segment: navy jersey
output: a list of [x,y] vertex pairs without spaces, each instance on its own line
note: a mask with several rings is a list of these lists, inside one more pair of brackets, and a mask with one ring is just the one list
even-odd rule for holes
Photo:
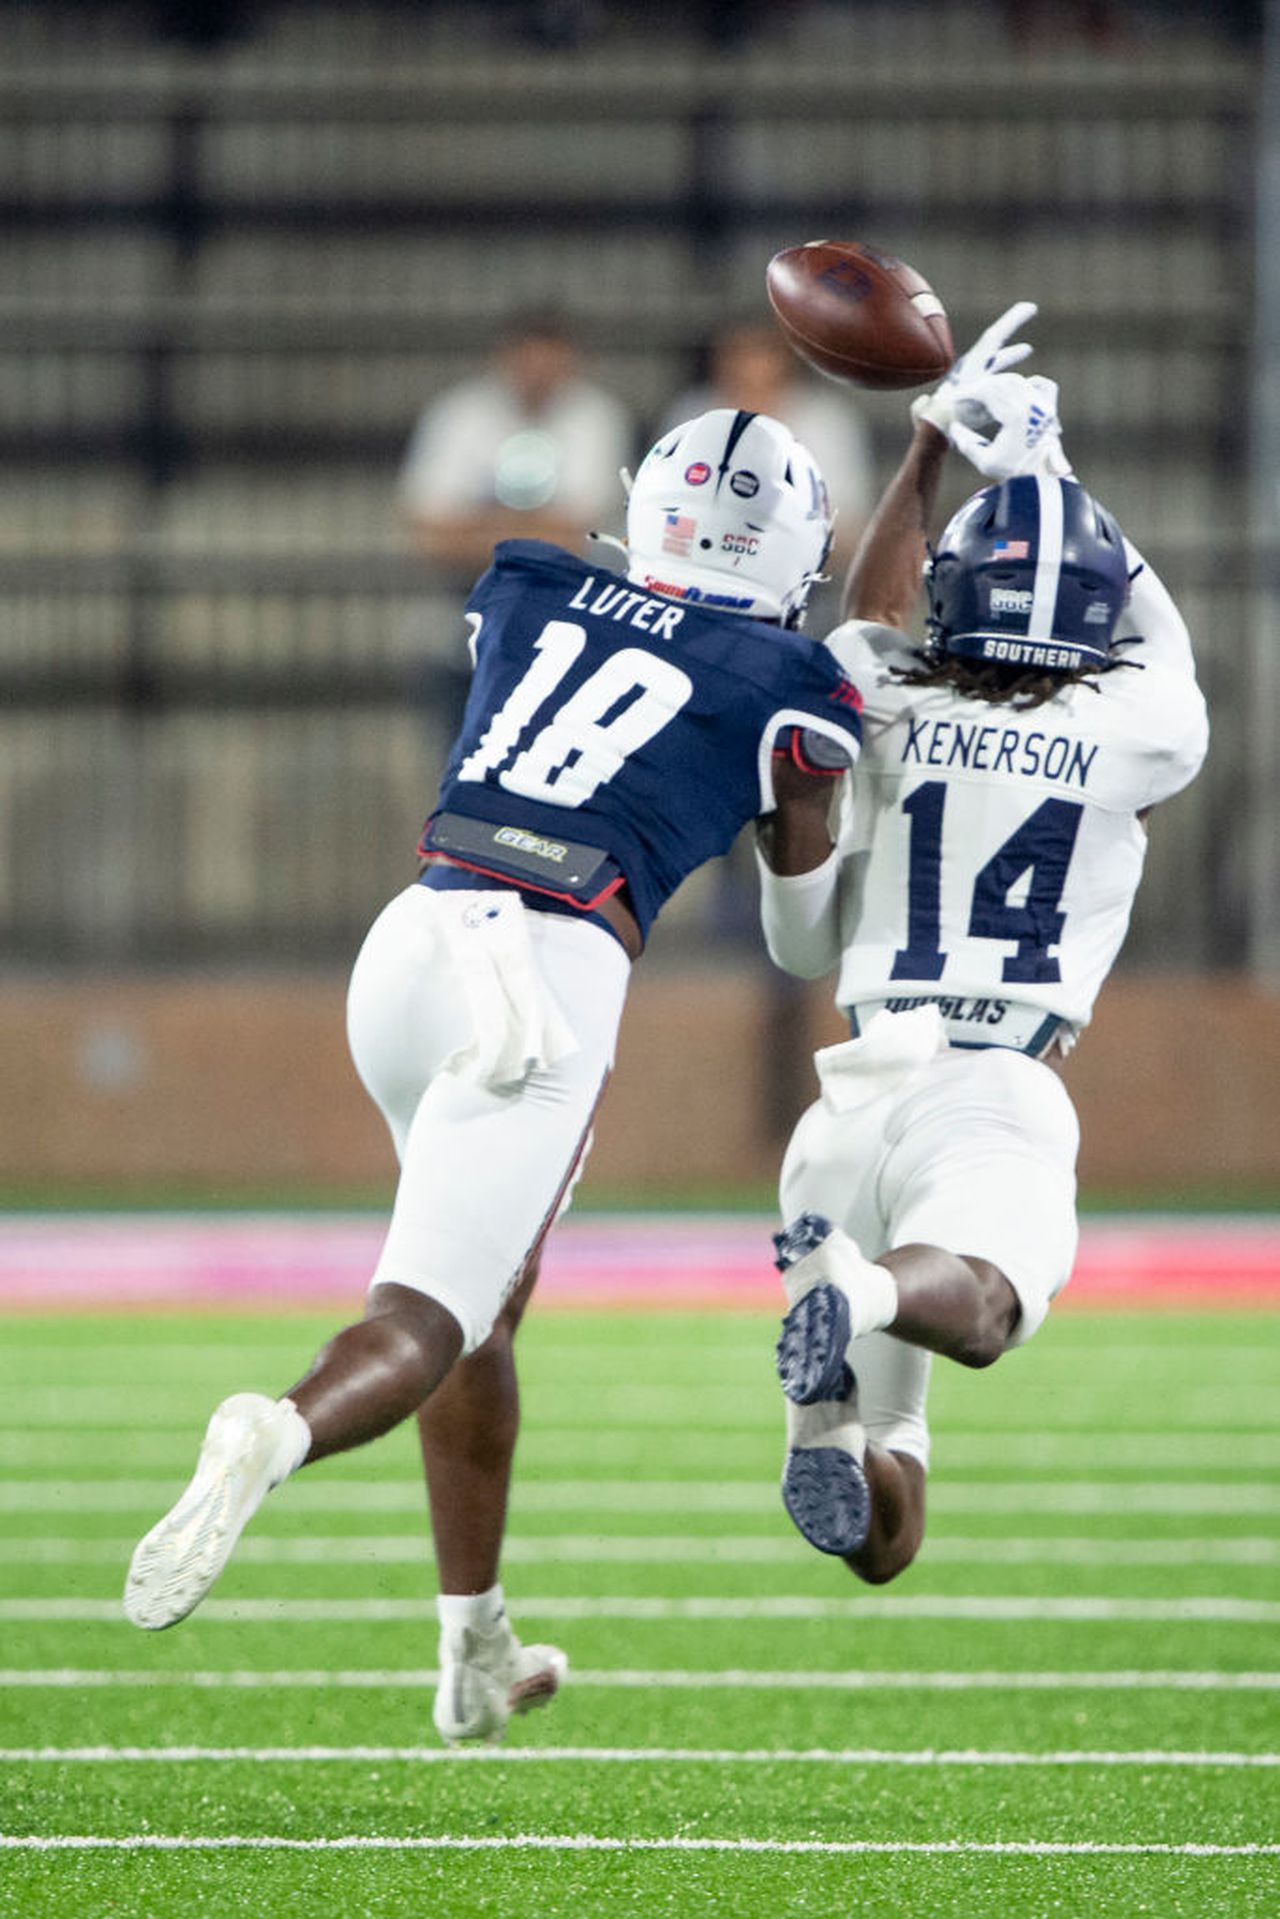
[[[487,839],[553,866],[542,890],[555,893],[554,858],[585,872],[595,851],[611,863],[644,935],[661,906],[690,871],[728,850],[746,822],[774,808],[770,753],[780,732],[803,727],[839,743],[852,761],[859,742],[858,695],[826,646],[778,627],[682,603],[644,590],[540,540],[504,541],[469,599],[475,668],[463,725],[446,768],[434,821],[458,822],[454,858],[471,821],[501,830]],[[470,856],[476,867],[530,883],[528,874],[487,857]],[[429,832],[424,844],[450,848]]]

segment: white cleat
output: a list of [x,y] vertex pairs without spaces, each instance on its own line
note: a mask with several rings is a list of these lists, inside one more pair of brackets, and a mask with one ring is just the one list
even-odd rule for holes
[[140,1542],[131,1560],[123,1601],[126,1618],[148,1631],[165,1628],[185,1618],[202,1601],[225,1565],[242,1531],[268,1492],[302,1461],[309,1438],[303,1420],[292,1402],[244,1392],[226,1399],[211,1416],[192,1481],[176,1504]]
[[503,1736],[509,1717],[545,1705],[553,1698],[568,1674],[568,1659],[560,1649],[546,1645],[523,1646],[504,1618],[489,1634],[468,1628],[446,1640],[442,1635],[439,1651],[440,1677],[432,1715],[437,1730],[449,1746],[474,1739],[497,1745]]

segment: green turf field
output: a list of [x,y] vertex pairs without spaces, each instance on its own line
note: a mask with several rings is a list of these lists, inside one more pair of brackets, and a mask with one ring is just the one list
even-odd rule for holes
[[893,1588],[867,1592],[798,1541],[777,1502],[779,1412],[770,1367],[771,1322],[756,1317],[535,1313],[524,1338],[526,1423],[505,1579],[518,1629],[569,1651],[572,1683],[550,1710],[516,1722],[501,1752],[446,1756],[432,1733],[433,1591],[410,1433],[305,1473],[267,1503],[210,1602],[184,1626],[151,1637],[127,1626],[116,1611],[128,1551],[186,1480],[208,1410],[228,1390],[285,1387],[332,1324],[308,1318],[9,1319],[0,1348],[0,1913],[78,1919],[527,1915],[857,1915],[857,1919],[1273,1918],[1280,1905],[1280,1317],[1061,1314],[1027,1351],[978,1376],[936,1366],[931,1531],[921,1563]]

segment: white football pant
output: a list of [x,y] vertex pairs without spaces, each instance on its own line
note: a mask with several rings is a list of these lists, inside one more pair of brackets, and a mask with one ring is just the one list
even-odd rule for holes
[[[805,1211],[820,1213],[845,1230],[869,1259],[906,1244],[928,1244],[991,1262],[1004,1273],[1018,1294],[1022,1313],[1010,1345],[1022,1344],[1037,1330],[1070,1274],[1076,1251],[1075,1173],[1079,1126],[1069,1095],[1051,1067],[1010,1049],[945,1049],[860,1105],[838,1113],[819,1100],[800,1118],[786,1152],[779,1183],[783,1222]],[[849,1355],[858,1381],[859,1414],[872,1443],[910,1454],[927,1467],[929,1446],[925,1409],[931,1354],[880,1331],[855,1342]]]
[[631,966],[618,940],[593,922],[526,908],[515,891],[448,891],[413,885],[391,900],[371,928],[355,963],[348,997],[348,1034],[355,1067],[390,1128],[401,1169],[390,1226],[371,1284],[394,1282],[424,1292],[441,1303],[462,1325],[466,1353],[481,1345],[569,1189],[585,1151],[591,1120],[610,1069]]

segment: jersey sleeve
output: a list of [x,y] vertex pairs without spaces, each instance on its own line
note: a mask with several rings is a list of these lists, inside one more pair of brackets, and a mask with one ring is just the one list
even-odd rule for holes
[[1126,803],[1138,812],[1169,798],[1185,788],[1199,771],[1207,750],[1209,731],[1205,700],[1193,677],[1178,669],[1144,662],[1144,672],[1130,672],[1121,665],[1107,680],[1123,680],[1131,789],[1124,795]]
[[1159,727],[1151,752],[1146,807],[1171,798],[1193,782],[1209,747],[1209,718],[1203,695],[1192,678],[1173,669],[1158,665],[1143,676],[1149,681],[1144,689],[1159,712]]
[[1146,666],[1157,666],[1195,679],[1195,663],[1190,635],[1184,619],[1157,573],[1126,537],[1125,550],[1131,579],[1129,599],[1117,623],[1115,642],[1121,657],[1131,658]]

